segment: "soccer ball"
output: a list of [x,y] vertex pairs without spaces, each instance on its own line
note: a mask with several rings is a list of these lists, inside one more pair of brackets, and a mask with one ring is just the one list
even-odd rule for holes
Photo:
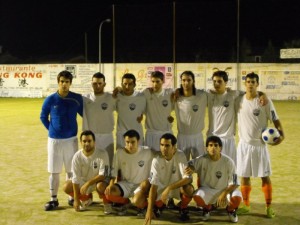
[[265,143],[270,144],[274,144],[280,136],[280,135],[279,131],[275,128],[267,128],[263,130],[262,135],[262,139]]

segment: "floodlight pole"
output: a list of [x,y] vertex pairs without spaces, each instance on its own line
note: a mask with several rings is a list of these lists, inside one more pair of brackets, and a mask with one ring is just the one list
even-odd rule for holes
[[99,30],[99,72],[103,72],[102,71],[101,63],[102,65],[101,56],[101,52],[102,48],[101,43],[101,37],[102,25],[105,23],[109,23],[111,22],[111,18],[110,20],[109,18],[104,20],[100,23]]

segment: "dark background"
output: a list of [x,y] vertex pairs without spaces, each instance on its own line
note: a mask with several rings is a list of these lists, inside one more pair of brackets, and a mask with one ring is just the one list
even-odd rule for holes
[[[300,48],[300,21],[299,17],[300,5],[299,0],[200,0],[194,1],[190,0],[172,1],[165,0],[155,1],[108,1],[102,0],[94,1],[90,0],[82,1],[52,1],[48,0],[38,1],[31,1],[1,0],[0,7],[0,46],[2,46],[0,56],[0,63],[44,63],[83,62],[97,63],[99,51],[99,26],[102,21],[108,18],[113,18],[113,6],[114,4],[115,43],[113,48],[113,23],[104,23],[102,27],[102,63],[118,62],[234,62],[238,61],[243,62],[299,62],[298,59],[285,60],[279,59],[279,52],[281,48]],[[239,59],[237,59],[237,23],[238,19],[240,24],[239,39]],[[173,15],[175,15],[175,44],[173,40]],[[172,12],[175,4],[175,14]],[[113,49],[116,53],[113,58]],[[238,10],[238,2],[241,4]],[[239,10],[240,16],[236,16]]]

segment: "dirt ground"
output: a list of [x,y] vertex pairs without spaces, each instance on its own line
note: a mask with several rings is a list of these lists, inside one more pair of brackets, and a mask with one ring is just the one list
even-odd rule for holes
[[[85,224],[119,224],[128,225],[143,224],[143,220],[136,217],[134,209],[130,209],[128,215],[122,217],[114,215],[104,216],[102,203],[95,194],[94,203],[88,211],[77,213],[67,205],[67,197],[62,191],[62,185],[65,179],[65,175],[61,173],[61,181],[59,194],[60,208],[55,211],[47,212],[43,209],[45,202],[49,200],[48,177],[46,166],[47,150],[46,152],[47,134],[46,130],[39,121],[40,110],[43,99],[24,99],[0,98],[0,144],[1,148],[0,155],[0,186],[1,190],[0,199],[0,224],[22,225],[27,224],[43,225],[64,224],[70,224],[74,225]],[[299,189],[300,183],[299,174],[300,168],[299,164],[300,156],[299,148],[300,144],[300,101],[276,101],[275,105],[286,134],[286,140],[278,146],[269,148],[271,155],[273,174],[271,178],[273,185],[273,206],[277,214],[274,219],[266,219],[264,211],[264,199],[261,190],[261,183],[259,179],[252,179],[253,189],[251,197],[252,212],[247,215],[239,216],[239,224],[300,224],[300,198]],[[201,213],[191,207],[191,220],[184,224],[231,224],[223,210],[213,211],[211,219],[207,222],[201,221]],[[155,220],[152,224],[180,224],[177,210],[165,210],[160,220]],[[81,118],[78,123],[81,124]]]

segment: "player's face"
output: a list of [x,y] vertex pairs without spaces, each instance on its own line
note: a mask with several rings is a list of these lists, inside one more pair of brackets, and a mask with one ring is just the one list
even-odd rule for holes
[[107,84],[105,83],[103,78],[95,78],[95,76],[92,80],[92,87],[94,91],[94,94],[97,95],[103,94],[105,85]]
[[169,159],[170,161],[175,153],[175,146],[172,145],[171,139],[164,139],[164,138],[160,140],[160,150],[162,155],[165,159],[169,161]]
[[133,94],[135,85],[133,79],[125,78],[122,81],[122,88],[124,95],[128,95],[129,96]]
[[81,144],[84,152],[87,153],[92,153],[94,151],[95,147],[95,141],[93,139],[92,135],[83,135],[81,138]]
[[217,143],[213,142],[209,142],[207,148],[206,147],[207,151],[207,152],[211,159],[215,161],[219,159],[221,156],[221,146]]
[[191,76],[183,74],[181,78],[181,84],[184,90],[192,90],[194,83],[194,82]]
[[216,76],[214,76],[213,79],[213,85],[215,89],[218,94],[223,94],[225,92],[226,88],[226,86],[227,82],[224,81],[222,77]]
[[245,84],[246,88],[247,93],[248,92],[252,92],[250,93],[255,92],[256,92],[257,88],[259,85],[256,79],[257,78],[246,78]]
[[70,79],[68,79],[64,77],[60,77],[59,79],[58,86],[58,91],[60,95],[64,95],[68,93],[71,85],[71,83]]
[[163,82],[160,78],[158,78],[152,77],[151,79],[153,91],[156,92],[160,92],[162,90]]
[[138,145],[139,143],[136,137],[130,137],[126,136],[124,140],[125,142],[125,148],[128,152],[133,154],[133,153],[137,152],[138,148]]

